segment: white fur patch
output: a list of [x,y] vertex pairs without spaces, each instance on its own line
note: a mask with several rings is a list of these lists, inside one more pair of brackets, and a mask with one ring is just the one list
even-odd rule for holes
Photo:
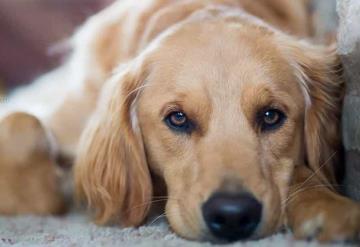
[[304,235],[307,236],[311,237],[316,235],[321,229],[324,223],[324,215],[322,214],[320,214],[315,217],[311,219],[304,222],[301,229]]

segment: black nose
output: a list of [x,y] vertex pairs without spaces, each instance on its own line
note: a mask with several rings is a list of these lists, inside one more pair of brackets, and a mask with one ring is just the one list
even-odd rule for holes
[[203,216],[208,228],[213,235],[221,240],[234,241],[250,237],[256,229],[261,219],[262,210],[262,206],[254,197],[247,193],[241,194],[235,194],[217,193],[212,196],[202,207]]

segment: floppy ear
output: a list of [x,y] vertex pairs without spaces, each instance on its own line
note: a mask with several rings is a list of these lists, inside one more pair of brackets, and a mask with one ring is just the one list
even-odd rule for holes
[[121,220],[121,224],[128,226],[135,226],[140,224],[145,218],[148,212],[152,195],[152,183],[145,156],[139,127],[136,122],[136,117],[133,111],[136,104],[136,92],[143,82],[144,71],[138,72],[127,71],[107,82],[97,108],[82,135],[79,145],[79,150],[75,167],[75,181],[78,196],[85,197],[91,208],[95,208],[97,221],[102,224],[110,220]]
[[328,183],[332,183],[336,181],[336,163],[340,162],[341,150],[341,133],[340,126],[342,101],[344,92],[344,86],[343,79],[341,75],[342,69],[340,59],[336,53],[336,46],[326,47],[312,45],[306,42],[298,42],[289,47],[292,58],[292,65],[294,68],[305,97],[306,106],[304,127],[306,159],[309,167]]

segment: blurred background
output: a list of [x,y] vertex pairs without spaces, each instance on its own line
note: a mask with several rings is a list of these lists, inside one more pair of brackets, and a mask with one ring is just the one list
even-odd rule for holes
[[[115,0],[0,0],[0,87],[7,91],[19,85],[30,82],[35,78],[45,72],[57,66],[62,60],[68,51],[66,46],[65,41],[86,18],[113,2]],[[315,25],[314,34],[316,38],[319,42],[329,42],[334,39],[337,20],[336,21],[335,0],[311,0],[310,8],[313,13],[313,21]]]
[[30,81],[41,74],[53,68],[58,65],[66,52],[65,40],[71,35],[76,27],[80,24],[89,16],[97,12],[114,0],[0,0],[0,85],[7,89],[12,88],[16,86]]

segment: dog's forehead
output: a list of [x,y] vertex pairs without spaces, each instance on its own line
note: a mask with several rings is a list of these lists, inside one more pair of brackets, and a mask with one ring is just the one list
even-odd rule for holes
[[190,92],[203,91],[211,88],[211,92],[218,92],[228,93],[241,92],[243,87],[259,84],[269,84],[280,83],[291,80],[292,75],[290,67],[282,56],[277,46],[273,40],[273,33],[264,31],[264,27],[257,28],[252,23],[250,24],[220,20],[212,20],[203,22],[189,23],[181,28],[179,28],[170,35],[164,38],[158,48],[153,63],[151,77],[153,82],[168,92],[185,90]]

